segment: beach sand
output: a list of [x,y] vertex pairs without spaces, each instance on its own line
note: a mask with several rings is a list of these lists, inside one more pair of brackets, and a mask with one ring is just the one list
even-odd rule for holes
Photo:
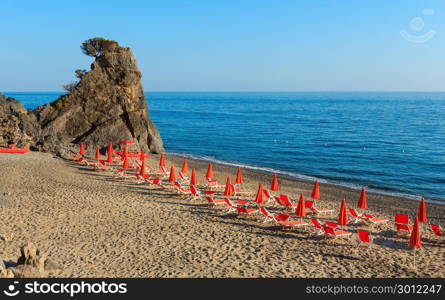
[[[158,188],[147,184],[138,186],[133,179],[118,178],[105,171],[94,171],[89,167],[48,154],[35,152],[22,155],[0,155],[0,236],[13,236],[11,240],[0,240],[0,260],[15,261],[19,255],[19,247],[28,242],[34,242],[39,249],[62,266],[63,270],[49,275],[60,277],[445,277],[445,240],[431,237],[424,226],[422,233],[423,248],[414,252],[407,247],[409,237],[395,232],[392,219],[395,212],[410,213],[411,221],[419,202],[368,193],[368,211],[377,216],[391,219],[385,225],[371,226],[364,224],[348,225],[344,229],[354,231],[360,228],[372,231],[374,242],[370,247],[356,245],[355,238],[326,239],[312,236],[307,229],[283,230],[271,223],[262,223],[263,217],[258,214],[246,216],[225,213],[225,208],[210,208],[204,199],[190,201],[190,197],[178,194],[172,190]],[[341,199],[346,198],[349,207],[355,207],[360,191],[320,184],[321,199],[317,202],[319,207],[339,209]],[[306,197],[310,195],[312,183],[279,178],[281,192],[289,195],[294,202],[302,191]],[[269,187],[272,175],[243,170],[245,188],[256,190],[259,182]],[[427,203],[428,215],[433,223],[444,223],[445,206]],[[214,164],[215,178],[224,183],[227,176],[235,179],[236,168]],[[189,160],[189,167],[197,169],[199,180],[202,184],[208,162]],[[167,156],[167,166],[174,164],[179,171],[182,163],[182,157]],[[159,156],[153,154],[148,165],[156,166]],[[335,221],[337,213],[326,218]]]

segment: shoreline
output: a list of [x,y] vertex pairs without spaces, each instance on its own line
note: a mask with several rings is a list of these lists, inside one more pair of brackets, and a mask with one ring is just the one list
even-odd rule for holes
[[[416,214],[420,200],[417,200],[372,192],[367,190],[367,194],[369,210],[373,210],[380,214],[385,215],[392,222],[394,213],[405,213],[409,214],[411,218]],[[321,197],[319,201],[328,204],[332,208],[338,209],[337,205],[342,199],[346,199],[348,206],[356,206],[361,191],[351,188],[318,181],[319,182]],[[310,196],[314,182],[293,178],[287,178],[278,174],[278,179],[280,187],[279,193],[288,194],[293,201],[297,201],[301,191],[307,199]],[[243,184],[256,191],[259,182],[262,183],[264,188],[268,189],[271,181],[273,173],[269,173],[240,167],[242,171],[243,176],[248,183]],[[176,154],[170,154],[166,153],[167,167],[170,167],[169,162],[172,162],[176,168],[180,168],[184,159],[188,159],[190,171],[194,165],[201,170],[206,170],[209,161],[192,158]],[[215,177],[220,182],[224,183],[226,179],[220,174],[231,174],[231,179],[235,179],[237,167],[219,163],[212,162]],[[428,202],[428,213],[431,219],[436,220],[441,224],[445,223],[445,204]],[[160,155],[155,154],[151,154],[151,160],[155,157],[154,163],[158,163]],[[204,174],[198,173],[198,178],[202,178]],[[392,215],[387,215],[389,210]],[[257,181],[253,185],[252,181]]]
[[[316,176],[299,174],[301,177],[289,175],[290,172],[283,171],[267,167],[254,166],[244,163],[223,161],[216,158],[212,158],[198,157],[192,154],[175,153],[165,152],[166,156],[189,160],[191,161],[211,163],[215,165],[234,168],[240,168],[245,171],[266,175],[271,175],[276,174],[280,177],[292,181],[308,184],[313,184],[316,179],[318,179],[319,183],[325,185],[330,186],[333,188],[345,189],[351,192],[355,192],[360,193],[362,187],[354,184],[349,185],[339,182],[333,182],[326,179],[314,177]],[[400,200],[404,200],[419,203],[421,196],[411,195],[403,193],[398,193],[386,192],[381,189],[372,188],[365,186],[367,194],[377,195],[384,197],[388,197]],[[430,199],[425,198],[425,202],[429,204],[433,204],[445,207],[445,201]]]

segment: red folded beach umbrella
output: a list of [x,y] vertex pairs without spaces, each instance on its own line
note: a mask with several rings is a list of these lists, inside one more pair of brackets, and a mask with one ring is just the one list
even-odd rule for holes
[[142,162],[144,159],[149,157],[149,154],[146,154],[141,148],[139,160]]
[[160,159],[159,166],[162,167],[166,167],[165,156],[164,152],[163,154],[162,152]]
[[338,224],[342,226],[347,225],[348,221],[348,218],[346,212],[347,207],[346,206],[346,202],[344,198],[341,203],[340,211],[338,219]]
[[295,213],[295,215],[300,217],[304,217],[306,216],[306,212],[304,196],[303,194],[300,194],[300,196],[297,207]]
[[146,174],[145,161],[145,157],[144,153],[145,154],[143,150],[141,150],[141,152],[140,159],[142,163],[141,166],[139,174],[142,176],[145,176]]
[[363,209],[367,209],[367,202],[366,191],[364,187],[363,186],[361,192],[360,197],[358,203],[358,208]]
[[100,160],[100,156],[99,147],[96,147],[95,154],[95,158],[96,160]]
[[320,198],[319,185],[318,180],[315,180],[314,186],[312,191],[311,198],[315,199],[319,199]]
[[82,143],[84,142],[80,143],[79,150],[79,155],[82,155],[82,157],[85,153],[84,143]]
[[232,185],[230,179],[230,177],[227,177],[226,185],[225,188],[224,192],[224,196],[232,196],[233,192]]
[[128,169],[130,167],[129,164],[128,156],[125,156],[124,159],[122,167],[124,169]]
[[124,145],[123,156],[122,154],[121,160],[124,160],[127,156],[128,158],[128,151],[127,146],[125,143]]
[[181,173],[186,174],[188,173],[188,163],[187,159],[184,159],[181,171]]
[[197,185],[197,180],[195,170],[196,169],[192,168],[191,178],[190,181],[190,185]]
[[108,146],[107,153],[107,163],[112,163],[113,161],[113,147],[111,142],[110,141]]
[[255,201],[257,204],[261,204],[264,203],[263,188],[261,182],[258,187],[258,190],[256,196]]
[[238,168],[236,178],[235,184],[243,184],[243,179],[242,174],[240,168]]
[[278,191],[279,189],[278,181],[277,176],[275,173],[274,175],[270,189],[273,191]]
[[412,248],[421,248],[421,239],[419,226],[419,222],[418,218],[416,218],[410,238],[409,245]]
[[176,177],[174,167],[175,166],[171,166],[170,172],[169,181],[172,182],[176,181]]
[[423,197],[422,196],[419,206],[417,216],[419,222],[427,222],[427,215],[425,202]]
[[213,170],[212,163],[209,163],[208,165],[207,174],[206,172],[206,177],[207,179],[211,179],[213,176]]

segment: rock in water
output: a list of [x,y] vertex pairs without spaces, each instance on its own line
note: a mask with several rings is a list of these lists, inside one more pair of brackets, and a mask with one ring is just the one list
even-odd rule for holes
[[65,155],[78,149],[78,143],[83,142],[91,153],[96,146],[105,147],[112,141],[114,145],[123,140],[134,140],[142,150],[157,153],[164,152],[161,136],[149,117],[147,105],[141,82],[141,74],[130,49],[118,46],[107,50],[97,56],[91,66],[91,70],[83,75],[79,83],[67,94],[62,96],[54,102],[39,107],[33,112],[28,112],[14,99],[0,96],[0,145],[15,143],[19,146],[29,146],[37,150]]

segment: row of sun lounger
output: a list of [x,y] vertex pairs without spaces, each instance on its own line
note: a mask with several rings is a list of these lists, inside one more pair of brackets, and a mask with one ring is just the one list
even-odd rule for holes
[[[315,201],[304,201],[305,209],[310,211],[313,215],[313,217],[306,221],[299,218],[288,213],[273,213],[267,208],[258,204],[254,200],[246,199],[231,199],[227,196],[219,197],[221,193],[218,189],[229,186],[226,184],[219,184],[217,180],[207,177],[205,185],[188,185],[190,179],[186,174],[179,172],[178,177],[165,183],[166,178],[173,175],[162,166],[157,170],[149,170],[147,174],[141,174],[137,172],[132,173],[128,173],[128,170],[139,170],[144,164],[137,159],[126,168],[114,168],[102,160],[88,161],[83,156],[76,159],[77,162],[86,164],[96,170],[101,170],[110,171],[118,177],[135,179],[137,184],[151,184],[163,188],[169,188],[175,190],[180,194],[190,195],[192,200],[196,200],[201,198],[206,200],[211,207],[222,206],[227,208],[226,212],[230,213],[234,212],[240,215],[249,215],[256,214],[263,217],[263,223],[273,222],[283,228],[292,228],[307,227],[314,236],[335,237],[351,237],[353,233],[349,231],[344,230],[336,223],[328,221],[323,222],[314,216],[333,213],[334,209],[318,208]],[[283,194],[276,196],[264,188],[263,192],[267,203],[271,205],[277,205],[281,208],[288,209],[293,209],[297,207],[297,203],[292,203],[287,195]],[[353,223],[356,224],[362,222],[378,225],[390,221],[385,218],[381,218],[365,213],[360,214],[357,210],[349,208],[348,211]],[[408,224],[409,220],[408,215],[400,214],[395,214],[395,226],[397,231],[410,232],[413,230],[413,226]],[[254,191],[245,190],[241,190],[240,184],[229,185],[232,189],[230,194],[234,196],[244,195],[248,196],[254,194]],[[369,243],[373,241],[370,232],[365,230],[357,230],[357,238],[360,242]],[[439,225],[429,224],[432,232],[436,235],[442,237],[444,236],[443,230]]]

